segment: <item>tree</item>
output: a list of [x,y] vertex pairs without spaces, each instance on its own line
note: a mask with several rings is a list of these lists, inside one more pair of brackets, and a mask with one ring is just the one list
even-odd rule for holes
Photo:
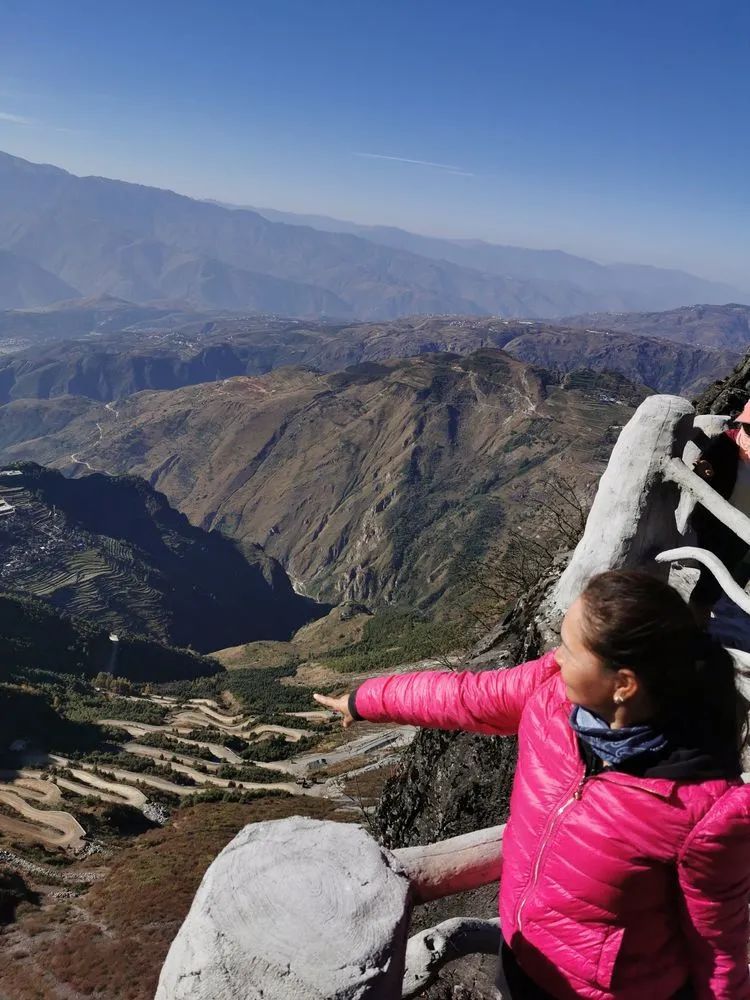
[[463,574],[463,610],[482,630],[491,628],[518,597],[539,581],[552,565],[555,556],[576,545],[584,530],[591,500],[575,482],[559,475],[542,487],[526,494],[524,501],[529,507],[529,524],[541,524],[540,530],[532,536],[531,529],[507,531],[482,560],[476,560],[467,566]]

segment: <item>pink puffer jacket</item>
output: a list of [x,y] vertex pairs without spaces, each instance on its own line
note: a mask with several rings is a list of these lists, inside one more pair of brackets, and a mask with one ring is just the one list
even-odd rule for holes
[[587,778],[569,720],[570,710],[554,652],[512,669],[476,673],[422,672],[367,680],[356,692],[356,710],[364,719],[504,735],[519,733],[519,755],[511,802],[511,816],[504,838],[500,909],[503,934],[522,966],[541,987],[560,1000],[581,996],[595,1000],[666,1000],[690,978],[699,1000],[750,1000],[747,954],[750,928],[750,786],[728,780],[686,781],[636,777],[613,771]]

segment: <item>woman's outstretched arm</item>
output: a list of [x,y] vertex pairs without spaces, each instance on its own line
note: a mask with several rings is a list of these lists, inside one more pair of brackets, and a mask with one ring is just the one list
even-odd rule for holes
[[357,719],[375,722],[390,722],[451,730],[462,730],[495,735],[510,735],[517,731],[524,705],[535,690],[559,670],[555,658],[555,652],[551,651],[539,659],[525,663],[513,668],[475,672],[427,671],[373,678],[360,685],[352,695],[334,699],[315,694],[316,701],[342,714],[345,727]]

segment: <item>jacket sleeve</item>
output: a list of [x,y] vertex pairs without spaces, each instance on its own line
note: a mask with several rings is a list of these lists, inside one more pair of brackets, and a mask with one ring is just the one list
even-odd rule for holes
[[357,689],[353,701],[358,716],[371,722],[394,722],[450,730],[463,730],[494,735],[510,735],[517,731],[524,706],[535,690],[559,670],[554,650],[539,659],[510,668],[473,672],[437,672],[429,671],[374,678],[366,681]]
[[749,906],[750,902],[750,786],[743,785],[732,790],[722,797],[690,834],[679,858],[678,873],[684,901],[683,920],[692,972],[692,982],[697,1000],[750,1000],[750,976],[748,972],[748,944],[750,936]]

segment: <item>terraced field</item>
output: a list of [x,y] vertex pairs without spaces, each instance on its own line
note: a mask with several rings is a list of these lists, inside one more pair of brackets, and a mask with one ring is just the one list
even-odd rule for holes
[[129,619],[135,626],[158,621],[162,614],[160,594],[147,583],[147,573],[137,563],[129,547],[104,535],[94,537],[70,525],[58,511],[39,501],[25,488],[0,486],[0,498],[15,506],[15,515],[8,520],[1,544],[3,559],[0,568],[0,583],[44,599],[64,609],[69,614],[110,621],[113,627],[118,625],[112,607],[126,607],[130,609]]
[[[37,767],[0,772],[0,831],[15,841],[62,849],[73,855],[83,852],[91,838],[75,815],[82,800],[132,807],[152,817],[154,804],[163,803],[164,795],[183,801],[187,798],[217,792],[277,793],[331,799],[351,808],[353,804],[343,791],[345,779],[390,759],[395,749],[408,743],[414,734],[410,726],[372,730],[351,740],[342,732],[332,735],[324,725],[330,718],[326,712],[289,713],[291,725],[265,722],[247,714],[230,714],[211,699],[181,700],[156,696],[133,700],[148,701],[168,709],[163,725],[104,717],[98,722],[123,735],[112,747],[116,752],[75,758],[51,753],[43,760],[36,759]],[[280,737],[288,744],[304,743],[304,749],[280,761],[253,760],[253,748],[262,746],[271,737]],[[217,739],[217,733],[225,737],[229,746]],[[265,772],[269,780],[253,780]],[[202,729],[212,738],[199,739]],[[136,767],[143,760],[145,771]],[[242,772],[251,771],[249,780]]]

